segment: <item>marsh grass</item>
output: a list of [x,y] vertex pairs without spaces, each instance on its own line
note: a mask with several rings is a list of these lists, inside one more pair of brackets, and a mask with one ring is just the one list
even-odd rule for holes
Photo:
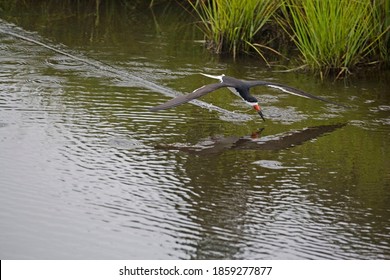
[[388,1],[352,0],[340,0],[336,1],[324,0],[286,0],[282,7],[284,19],[278,19],[282,26],[288,32],[298,48],[302,56],[304,62],[310,69],[319,69],[322,77],[330,72],[335,72],[339,75],[343,75],[348,73],[350,69],[361,63],[367,62],[372,62],[371,59],[380,56],[384,57],[388,56],[388,50],[386,46],[386,40],[384,35],[388,33],[389,26],[383,20],[383,12],[386,17],[386,11],[381,10],[385,8],[389,9]]
[[261,52],[261,48],[265,48],[269,50],[275,51],[265,45],[253,41],[257,34],[267,23],[282,3],[278,0],[265,0],[261,1],[255,0],[211,0],[213,1],[200,0],[194,1],[188,0],[189,4],[191,5],[201,21],[200,27],[204,33],[209,46],[217,53],[230,52],[235,56],[241,52],[247,52],[252,48],[265,59]]
[[389,64],[390,64],[390,0],[380,0],[375,2],[376,4],[376,20],[380,21],[379,29],[377,33],[382,34],[384,35],[379,38],[377,47],[380,53],[382,60]]

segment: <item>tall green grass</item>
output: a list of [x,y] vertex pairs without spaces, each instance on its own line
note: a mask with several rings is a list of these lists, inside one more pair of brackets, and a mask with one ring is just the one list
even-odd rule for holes
[[332,71],[336,71],[339,75],[348,73],[349,69],[354,67],[360,63],[369,62],[374,57],[381,56],[385,56],[387,51],[383,39],[389,28],[383,22],[383,16],[381,8],[389,5],[387,0],[380,1],[362,0],[286,0],[282,8],[286,21],[280,21],[283,25],[286,31],[290,33],[292,39],[300,51],[305,64],[312,69],[319,69],[322,76],[327,74]]
[[201,21],[201,28],[204,33],[209,45],[216,53],[229,52],[233,53],[234,58],[238,52],[246,52],[254,47],[260,55],[262,55],[258,47],[266,47],[259,44],[255,45],[253,39],[256,35],[267,23],[281,4],[281,0],[208,0],[197,0],[195,1],[187,0],[191,5]]
[[377,33],[384,34],[379,38],[378,43],[378,50],[380,51],[381,59],[389,64],[390,64],[390,0],[378,0],[373,3],[375,3],[377,20],[380,22],[379,29]]

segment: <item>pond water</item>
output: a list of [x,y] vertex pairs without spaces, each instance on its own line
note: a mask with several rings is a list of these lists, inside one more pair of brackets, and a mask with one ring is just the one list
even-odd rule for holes
[[[1,14],[0,27],[0,259],[386,259],[390,258],[390,72],[380,72],[368,77],[353,77],[347,80],[322,82],[310,73],[277,72],[278,67],[268,68],[256,57],[233,59],[215,56],[203,48],[202,36],[186,14],[173,8],[137,9],[106,6],[96,18],[93,12],[34,3]],[[251,92],[260,99],[266,119],[265,123],[225,88],[202,98],[201,102],[183,105],[174,109],[152,113],[148,108],[166,101],[175,94],[186,93],[212,81],[198,73],[224,74],[243,79],[261,79],[287,84],[328,99],[350,105],[346,108],[288,95],[273,89],[258,87]]]

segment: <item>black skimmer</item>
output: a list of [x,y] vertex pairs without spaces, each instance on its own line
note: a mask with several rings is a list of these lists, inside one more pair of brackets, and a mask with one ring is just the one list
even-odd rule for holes
[[264,128],[254,132],[250,135],[246,136],[224,136],[216,135],[202,140],[196,144],[159,144],[154,147],[158,149],[169,150],[178,150],[192,154],[207,155],[213,155],[228,150],[263,150],[276,151],[291,148],[303,144],[308,141],[315,139],[332,132],[340,128],[344,127],[347,123],[339,123],[339,124],[315,126],[297,130],[290,131],[274,135],[270,135],[264,138],[259,138]]
[[174,98],[165,103],[159,105],[151,108],[150,111],[156,111],[168,109],[182,104],[205,95],[218,89],[224,87],[226,87],[236,95],[242,98],[244,102],[254,108],[263,120],[265,120],[257,99],[250,94],[250,88],[256,86],[266,86],[278,89],[285,92],[302,97],[320,100],[329,103],[340,105],[340,104],[328,100],[305,92],[301,90],[288,86],[282,84],[265,81],[255,80],[241,80],[231,77],[223,75],[217,76],[200,73],[204,76],[220,80],[221,82],[202,86],[191,93],[187,95],[182,95]]

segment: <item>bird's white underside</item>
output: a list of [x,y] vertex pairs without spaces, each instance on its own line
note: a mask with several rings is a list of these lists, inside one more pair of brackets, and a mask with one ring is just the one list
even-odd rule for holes
[[239,93],[236,89],[232,87],[228,87],[229,90],[234,94],[239,97],[248,105],[252,107],[256,105],[258,105],[258,103],[256,102],[249,102],[245,100],[241,97]]
[[[223,74],[218,76],[212,75],[201,73],[199,73],[207,77],[220,80],[221,83],[224,81],[222,80],[225,75]],[[233,87],[228,87],[229,90],[234,94],[242,99],[242,98],[237,90]],[[250,106],[254,106],[259,104],[256,102],[248,102],[244,100],[244,102]],[[196,91],[204,87],[204,86],[201,87],[195,90]]]

